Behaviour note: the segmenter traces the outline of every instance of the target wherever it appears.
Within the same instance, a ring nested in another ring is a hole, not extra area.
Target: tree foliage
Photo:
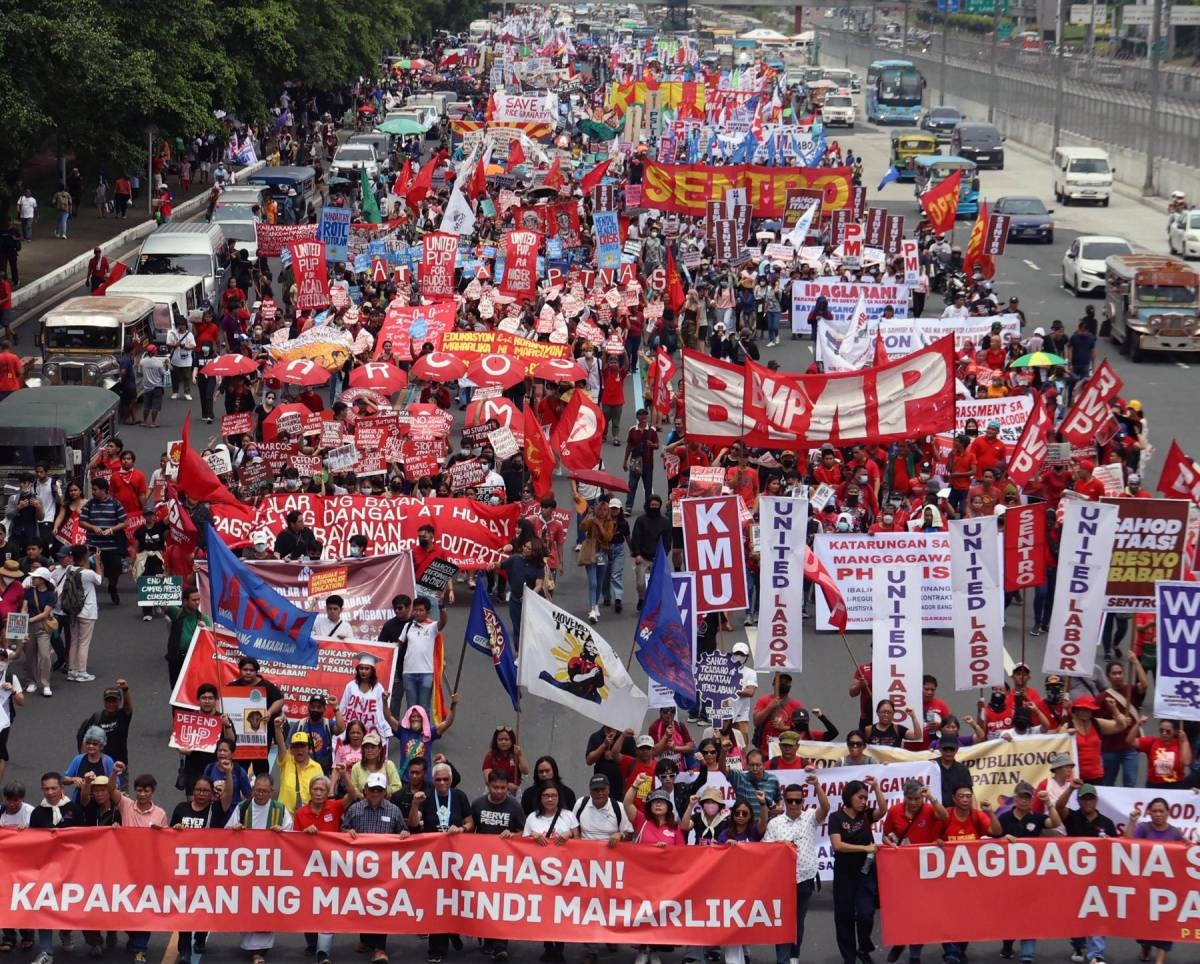
[[[0,195],[10,193],[23,165],[41,150],[60,152],[115,166],[141,162],[149,127],[171,136],[197,134],[215,128],[214,110],[221,109],[249,121],[262,121],[285,82],[299,82],[312,89],[331,91],[373,71],[381,56],[403,39],[465,24],[481,5],[480,0],[199,0],[163,5],[134,0],[0,0],[0,142]]]

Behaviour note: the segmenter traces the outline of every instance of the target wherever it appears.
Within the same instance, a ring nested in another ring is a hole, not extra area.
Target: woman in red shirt
[[[309,790],[309,802],[295,811],[293,823],[295,830],[310,834],[339,832],[346,804],[354,802],[359,795],[352,782],[346,776],[344,766],[337,762],[333,767],[333,780],[323,776],[313,778]],[[328,963],[333,937],[333,933],[305,933],[307,953],[315,953],[319,964]],[[333,789],[339,781],[345,787],[347,796],[339,799],[332,799]]]
[[[1159,737],[1142,736],[1136,740],[1136,750],[1146,754],[1148,761],[1147,788],[1178,789],[1182,787],[1185,776],[1192,763],[1192,748],[1186,736],[1176,722],[1169,720],[1160,720],[1158,727]]]
[[[1074,701],[1071,708],[1072,716],[1072,725],[1074,729],[1080,778],[1087,783],[1103,783],[1104,769],[1101,748],[1101,734],[1110,735],[1122,732],[1129,724],[1130,720],[1109,696],[1105,698],[1110,705],[1112,719],[1102,719],[1095,716],[1099,711],[1099,706],[1095,698],[1090,695],[1085,695]]]

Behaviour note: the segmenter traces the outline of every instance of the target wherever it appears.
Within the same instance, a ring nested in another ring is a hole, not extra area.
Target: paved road
[[[143,623],[128,601],[120,610],[102,602],[90,669],[99,677],[93,684],[57,682],[52,700],[33,695],[17,717],[11,745],[13,759],[7,778],[24,780],[35,798],[38,775],[44,770],[65,767],[72,755],[75,730],[84,717],[99,707],[102,685],[120,675],[130,680],[137,709],[131,739],[133,772],[153,771],[161,782],[160,800],[169,810],[181,796],[171,788],[178,758],[167,746],[169,728],[168,689],[163,654],[167,627],[165,622]],[[1058,287],[1057,273],[1062,251],[1076,232],[1096,230],[1100,220],[1120,227],[1138,243],[1163,249],[1160,215],[1120,196],[1108,211],[1073,208],[1061,213],[1054,246],[1015,246],[1001,262],[998,286],[1002,293],[1018,292],[1033,324],[1077,317],[1083,306]],[[479,765],[495,725],[514,718],[488,660],[469,652],[462,684],[463,712],[442,746],[464,774],[464,788],[472,795],[480,790]],[[1127,394],[1143,400],[1161,452],[1174,434],[1187,449],[1200,450],[1200,439],[1176,400],[1189,386],[1190,375],[1171,360],[1154,360],[1135,367],[1103,346],[1130,385]],[[579,791],[585,784],[584,748],[592,723],[534,698],[527,698],[521,725],[521,742],[531,759],[546,752],[557,757],[567,783]],[[853,667],[838,637],[808,632],[804,672],[794,690],[807,706],[824,708],[844,732],[852,725],[856,708],[844,690]],[[152,469],[168,440],[176,438],[188,403],[168,401],[159,430],[129,428],[123,440],[138,453],[139,465]],[[989,197],[1033,185],[1050,192],[1046,166],[1010,148],[1008,171],[982,175]],[[813,901],[803,959],[832,964],[837,961],[828,889]],[[926,637],[926,669],[945,681],[941,694],[959,714],[974,711],[974,693],[954,694],[950,639],[944,635]],[[837,138],[866,156],[867,182],[873,187],[886,166],[887,132],[865,127]],[[600,629],[619,652],[628,653],[636,623],[630,606],[621,616],[605,609]],[[1020,608],[1009,609],[1006,642],[1012,656],[1041,661],[1042,639],[1020,637]],[[587,611],[584,574],[572,569],[562,580],[556,602],[577,614]],[[802,369],[811,358],[809,343],[785,340],[779,347],[765,350],[765,358],[778,358],[785,370]],[[453,679],[465,618],[462,592],[459,605],[452,609],[448,630],[449,677]],[[909,188],[893,184],[883,194],[887,207],[915,217],[916,207]],[[215,937],[208,956],[222,962],[237,959],[235,937]],[[420,960],[425,945],[412,936],[393,941],[406,960]],[[859,659],[869,658],[869,634],[853,633],[848,644]],[[280,959],[300,959],[298,938],[281,939]],[[1049,959],[1066,957],[1065,942],[1046,942],[1041,950]],[[529,944],[517,946],[515,959],[532,962],[540,949]],[[1123,942],[1113,949],[1112,960],[1133,960],[1132,945]],[[349,956],[350,939],[342,937],[335,945],[335,959]],[[998,947],[980,945],[974,959],[983,961],[998,953]],[[754,948],[756,964],[773,959],[771,948]],[[168,941],[159,935],[151,946],[156,959]],[[724,637],[726,648],[743,635],[740,629]],[[560,501],[566,503],[566,487],[556,485]],[[466,951],[454,960],[480,959]],[[925,960],[935,960],[936,949],[929,948]],[[623,949],[614,960],[626,960],[630,953]],[[605,453],[617,458],[618,450],[609,446]]]

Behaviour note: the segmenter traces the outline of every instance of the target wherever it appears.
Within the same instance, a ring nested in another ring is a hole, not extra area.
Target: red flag
[[[560,157],[556,155],[543,181],[545,187],[560,188],[565,181],[560,169]]]
[[[1049,439],[1054,427],[1052,414],[1039,398],[1035,398],[1033,408],[1019,438],[1006,469],[1009,479],[1019,487],[1023,487],[1036,476],[1047,456]]]
[[[486,169],[484,162],[484,158],[486,151],[479,157],[471,179],[468,185],[467,192],[468,197],[473,198],[479,198],[487,195]]]
[[[588,172],[580,181],[580,187],[582,192],[585,196],[591,193],[597,185],[598,186],[608,171],[609,167],[612,163],[610,159],[594,166]]]
[[[106,294],[107,288],[126,275],[128,267],[123,261],[117,261],[111,268],[103,283],[92,293],[95,296],[100,296]]]
[[[821,590],[827,606],[830,611],[829,622],[842,633],[846,632],[848,613],[844,599],[838,587],[820,560],[816,557],[811,548],[806,545],[804,551],[804,578],[808,581],[815,583]]]
[[[175,576],[191,577],[194,569],[194,562],[199,543],[199,533],[182,503],[172,494],[166,504],[166,518],[168,529],[164,547],[163,561],[168,574]]]
[[[972,277],[977,266],[985,279],[990,279],[995,276],[995,259],[985,253],[985,246],[989,213],[987,201],[980,202],[977,218],[972,229],[965,252],[964,265],[964,271],[968,278]]]
[[[919,198],[921,206],[930,221],[934,231],[938,233],[947,233],[954,228],[962,171],[956,171],[939,184],[923,193]]]
[[[665,267],[667,288],[666,293],[668,305],[677,316],[685,303],[686,297],[676,264],[672,247],[668,245],[667,250]]]
[[[184,421],[182,432],[182,445],[178,475],[178,488],[185,494],[194,500],[201,502],[222,503],[240,507],[244,506],[218,478],[209,465],[190,445],[190,411]]]
[[[654,409],[662,413],[666,413],[670,410],[671,392],[671,383],[678,369],[671,356],[660,346],[656,352],[654,365],[651,370],[654,375],[654,387],[652,395]]]
[[[432,192],[432,183],[434,170],[436,163],[434,159],[430,159],[421,168],[416,177],[406,191],[406,199],[408,206],[415,210],[421,201]]]
[[[882,335],[877,333],[875,343],[874,359],[873,364],[877,367],[887,364],[890,360],[884,344]]]
[[[412,176],[411,169],[411,159],[406,158],[403,167],[397,176],[390,193],[399,197],[405,197],[407,193]]]
[[[506,172],[511,172],[519,165],[524,163],[526,159],[523,149],[519,140],[514,140],[510,142]]]
[[[1157,488],[1165,497],[1188,499],[1195,503],[1200,503],[1200,475],[1193,460],[1187,456],[1175,440],[1173,440],[1163,465]]]
[[[551,450],[558,453],[563,466],[569,469],[592,469],[598,464],[603,446],[606,421],[598,405],[582,389],[576,389],[550,434]]]
[[[527,405],[524,410],[524,459],[529,471],[535,495],[540,499],[552,494],[553,483],[552,476],[556,462],[553,451],[537,420],[531,405]]]

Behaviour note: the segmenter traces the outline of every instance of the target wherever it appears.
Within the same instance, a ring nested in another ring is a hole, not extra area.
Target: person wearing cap
[[[400,724],[391,711],[387,694],[378,679],[377,670],[378,658],[369,653],[358,654],[353,678],[346,683],[338,705],[338,712],[345,722],[357,720],[363,723],[369,731],[377,732],[386,743]],[[335,606],[336,611],[340,613],[340,606]]]
[[[805,762],[798,754],[798,747],[800,740],[800,734],[793,730],[786,730],[778,736],[778,743],[779,755],[770,759],[767,768],[772,771],[799,770],[805,769]]]
[[[975,481],[982,481],[985,470],[994,469],[1007,463],[1008,459],[1008,450],[1006,444],[1000,439],[1001,423],[995,419],[990,419],[986,425],[985,432],[974,439],[968,447],[968,451],[975,461]]]
[[[757,691],[757,670],[749,663],[751,652],[748,642],[740,640],[733,644],[730,653],[734,661],[740,665],[737,694],[731,709],[733,726],[742,736],[743,744],[748,743],[751,735],[750,724]]]
[[[308,735],[312,759],[319,763],[327,776],[332,774],[335,737],[343,733],[346,729],[346,725],[339,709],[335,708],[332,718],[327,715],[328,700],[324,693],[315,693],[309,697],[307,707],[308,714],[305,718],[294,725],[288,735],[288,740],[298,732]]]
[[[1085,781],[1091,783],[1103,783],[1104,771],[1101,747],[1101,735],[1113,735],[1126,731],[1130,720],[1111,697],[1104,696],[1112,718],[1099,718],[1100,705],[1094,696],[1087,694],[1074,700],[1071,706],[1071,726],[1074,730],[1079,775]]]
[[[201,626],[212,628],[212,619],[200,610],[201,598],[199,589],[193,584],[183,586],[181,606],[167,608],[167,616],[170,621],[165,654],[170,685],[173,689],[177,682],[197,628]]]
[[[387,758],[382,739],[378,732],[367,732],[361,743],[361,759],[352,766],[350,773],[350,780],[356,789],[361,792],[370,776],[377,773],[381,774],[386,778],[389,795],[398,792],[402,786],[402,779],[400,771],[395,763]]]
[[[588,797],[578,802],[573,811],[578,821],[581,838],[587,840],[605,840],[611,848],[633,836],[633,826],[626,812],[612,796],[609,778],[601,773],[595,773],[589,780]]]
[[[1061,751],[1049,755],[1047,763],[1050,774],[1036,785],[1033,806],[1034,812],[1040,812],[1049,807],[1056,806],[1059,800],[1064,794],[1069,797],[1074,781],[1074,760],[1070,755]],[[1048,798],[1043,803],[1042,790],[1048,794]]]
[[[293,812],[309,801],[309,790],[312,779],[325,775],[321,765],[311,758],[311,738],[307,733],[297,730],[288,735],[286,722],[281,714],[274,719],[274,739],[279,752],[277,762],[279,781],[278,801]]]
[[[404,815],[388,798],[388,785],[386,777],[380,773],[372,773],[366,780],[362,799],[358,799],[347,808],[342,818],[340,829],[354,840],[361,834],[372,835],[395,835],[403,839],[410,834]],[[369,960],[374,964],[387,964],[387,934],[361,933],[360,941],[370,953]],[[320,938],[318,938],[318,953],[320,948]]]
[[[800,955],[804,937],[807,909],[816,885],[819,872],[819,829],[830,812],[830,803],[816,773],[810,770],[802,779],[792,780],[783,790],[783,812],[770,818],[762,842],[782,842],[790,844],[794,848],[796,857],[795,877],[796,895],[796,912],[794,938],[791,942],[775,944],[775,964],[786,964]],[[804,808],[806,785],[811,787],[816,797],[816,806]]]
[[[143,388],[142,399],[142,418],[137,424],[152,428],[157,428],[166,387],[170,384],[170,371],[167,359],[159,355],[156,344],[151,343],[146,345],[139,363]]]
[[[973,789],[973,778],[967,766],[955,758],[961,744],[957,734],[943,733],[939,741],[937,764],[941,780],[941,805],[948,807],[953,804],[955,793],[962,788]]]
[[[613,535],[609,545],[608,562],[603,571],[601,582],[602,604],[606,606],[612,605],[615,613],[620,614],[623,608],[625,561],[632,534],[629,521],[624,512],[624,505],[620,498],[614,497],[609,502],[610,516],[613,522]]]

